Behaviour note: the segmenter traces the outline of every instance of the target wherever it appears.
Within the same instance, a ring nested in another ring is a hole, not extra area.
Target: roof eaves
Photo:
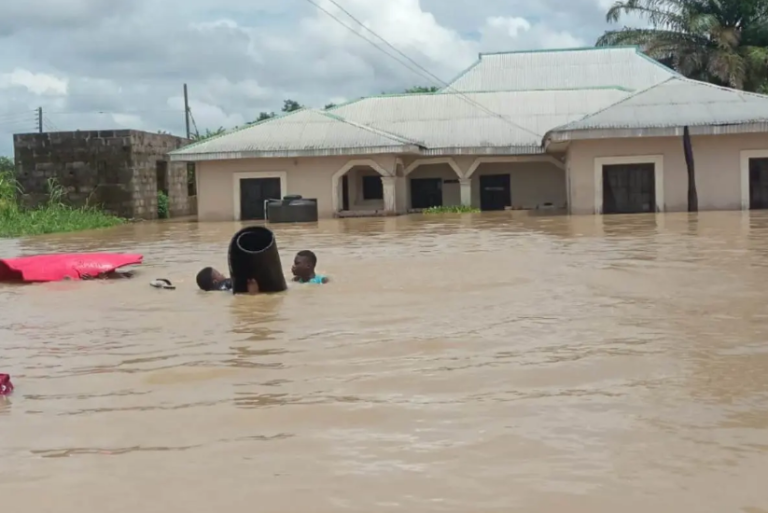
[[[542,147],[534,145],[525,145],[521,146],[493,146],[451,147],[429,148],[422,151],[422,155],[427,156],[445,156],[468,155],[520,155],[543,154],[546,152]]]
[[[264,158],[292,158],[367,155],[398,153],[403,154],[421,154],[421,147],[414,145],[400,145],[369,147],[365,148],[340,148],[296,150],[246,151],[176,154],[170,154],[170,161],[175,162],[196,162],[218,160]]]
[[[684,126],[651,126],[649,127],[631,128],[625,127],[593,129],[583,129],[557,133],[553,135],[547,142],[567,142],[579,140],[610,139],[645,137],[678,137],[683,135]],[[743,123],[733,124],[720,124],[716,125],[710,124],[688,125],[690,135],[731,135],[753,133],[768,133],[768,119],[762,120],[747,121]]]

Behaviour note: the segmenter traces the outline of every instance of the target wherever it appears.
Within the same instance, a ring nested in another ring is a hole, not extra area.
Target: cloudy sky
[[[315,107],[384,91],[395,92],[414,85],[443,85],[398,63],[305,0],[4,0],[0,25],[0,155],[12,153],[12,133],[36,131],[36,107],[43,107],[44,126],[47,131],[122,127],[184,134],[182,86],[188,83],[192,113],[200,130],[235,126],[254,119],[260,111],[278,111],[287,97]],[[479,52],[590,46],[606,27],[603,16],[610,0],[335,0],[355,17],[444,82],[475,61]],[[326,0],[312,0],[370,39],[375,39]]]

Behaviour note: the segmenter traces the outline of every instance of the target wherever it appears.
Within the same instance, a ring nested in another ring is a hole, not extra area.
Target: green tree
[[[328,110],[333,108],[337,106],[337,104],[333,103],[329,103],[324,106],[324,110]]]
[[[282,110],[282,112],[286,113],[295,111],[303,108],[303,106],[297,102],[293,100],[289,99],[285,99],[287,100],[284,100],[284,104]]]
[[[596,46],[639,45],[646,54],[690,78],[750,91],[765,91],[768,74],[768,2],[764,0],[626,0],[616,2],[606,13],[607,22],[617,23],[623,15],[636,15],[649,22],[650,28],[625,28],[608,31],[598,39]]]
[[[409,88],[404,91],[406,94],[427,93],[433,93],[438,91],[440,89],[436,86],[415,86],[410,88]]]
[[[0,175],[4,175],[8,174],[11,175],[15,174],[15,164],[13,159],[4,156],[0,156]]]
[[[261,112],[256,120],[248,124],[251,124],[269,119],[270,119],[276,116],[277,115],[273,112]]]
[[[226,132],[225,127],[219,127],[218,129],[214,130],[207,129],[203,134],[192,134],[192,141],[200,141],[216,136],[220,135]]]

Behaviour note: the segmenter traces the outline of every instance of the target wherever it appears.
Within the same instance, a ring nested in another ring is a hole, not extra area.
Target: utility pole
[[[43,111],[42,107],[38,107],[37,112],[38,131],[41,135],[43,132]]]
[[[191,138],[190,125],[190,112],[188,96],[188,90],[186,82],[183,87],[184,99],[185,118],[186,132],[186,138],[189,139]]]

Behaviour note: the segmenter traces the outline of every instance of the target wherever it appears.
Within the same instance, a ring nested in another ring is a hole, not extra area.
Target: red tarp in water
[[[80,280],[84,274],[95,278],[98,274],[110,272],[125,266],[142,263],[143,256],[138,254],[84,253],[80,254],[61,254],[41,255],[8,259],[0,259],[0,282],[47,282],[60,281],[65,279]]]

